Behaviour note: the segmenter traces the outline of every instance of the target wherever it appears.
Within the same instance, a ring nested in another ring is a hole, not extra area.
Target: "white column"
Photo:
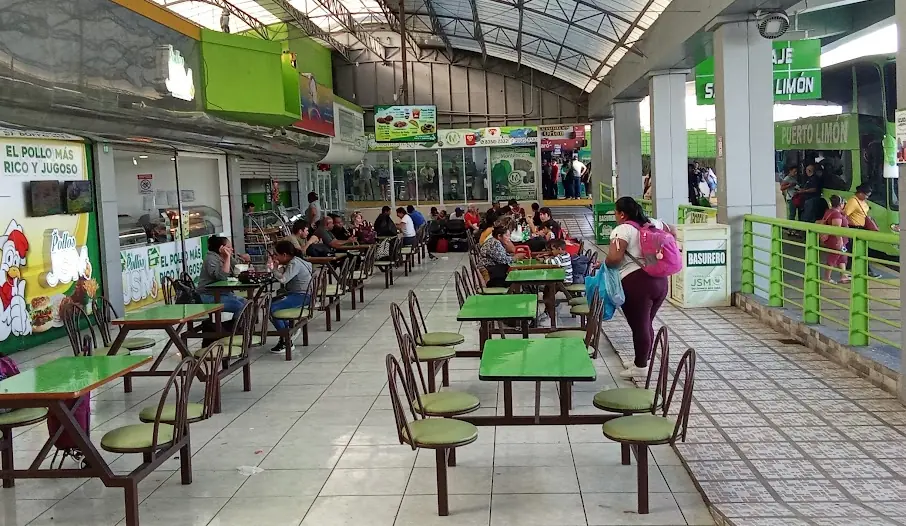
[[[685,84],[687,75],[687,71],[665,71],[652,74],[649,79],[649,87],[651,118],[651,177],[655,216],[671,224],[676,224],[678,204],[688,203],[688,143],[686,129],[685,107],[686,91]]]
[[[895,0],[896,23],[898,28],[897,79],[897,101],[906,101],[906,57],[900,51],[906,52],[906,0]],[[906,254],[906,230],[900,230],[900,254]],[[906,401],[906,382],[899,381],[899,396],[902,401]],[[901,375],[906,378],[906,352],[901,352]],[[906,290],[906,273],[900,272],[900,284],[901,300],[903,290]],[[906,327],[906,306],[901,302],[901,323]],[[906,225],[906,210],[901,206],[899,225]],[[898,166],[900,178],[906,179],[906,165],[902,164]],[[900,199],[906,198],[906,191],[901,183],[898,187]],[[901,348],[906,350],[906,337],[901,332]]]
[[[591,137],[592,167],[590,186],[588,192],[596,196],[597,202],[601,202],[601,198],[598,194],[599,183],[604,183],[608,185],[614,185],[614,153],[613,130],[613,119],[597,120],[592,122]]]
[[[639,104],[640,100],[630,100],[613,103],[615,153],[617,177],[617,197],[626,196],[641,198],[643,194],[643,180],[641,150],[641,130]]]
[[[98,206],[97,214],[99,226],[99,235],[102,266],[102,278],[106,296],[118,314],[124,314],[124,303],[122,269],[120,258],[120,245],[118,215],[118,203],[115,182],[116,178],[113,149],[105,145],[95,143],[93,146],[95,189]]]
[[[735,264],[731,265],[731,291],[741,290],[741,267],[743,220],[745,213],[776,217],[774,169],[773,97],[770,89],[772,76],[772,47],[770,41],[760,36],[754,22],[738,22],[721,25],[714,33],[717,155],[719,222],[730,225],[731,229],[730,257]]]

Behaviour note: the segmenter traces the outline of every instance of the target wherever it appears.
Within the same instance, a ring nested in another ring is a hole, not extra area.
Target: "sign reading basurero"
[[[437,142],[437,113],[436,106],[375,106],[375,142]]]
[[[811,40],[773,41],[772,46],[773,79],[771,89],[775,101],[804,100],[819,99],[822,93],[820,60],[821,50],[820,39]],[[713,55],[697,65],[695,69],[696,96],[698,105],[714,104],[716,94],[715,83],[715,60]]]
[[[688,306],[717,306],[724,305],[728,296],[729,278],[727,260],[727,246],[725,240],[688,240],[683,243],[683,251],[685,263],[683,272],[675,277],[681,279],[681,283],[674,283],[674,286],[682,290],[684,304]]]
[[[610,241],[610,234],[617,225],[615,214],[615,203],[609,202],[603,202],[594,205],[594,223],[596,234],[596,243],[600,245],[608,245]]]

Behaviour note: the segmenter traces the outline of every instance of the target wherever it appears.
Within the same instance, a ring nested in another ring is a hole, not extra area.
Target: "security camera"
[[[790,26],[790,20],[787,14],[782,11],[758,11],[755,15],[757,25],[760,35],[767,39],[776,39],[785,34],[788,30]]]

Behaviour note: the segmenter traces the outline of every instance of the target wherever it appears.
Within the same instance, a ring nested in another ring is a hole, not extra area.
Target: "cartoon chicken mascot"
[[[32,329],[25,297],[25,282],[21,277],[20,267],[26,264],[26,256],[29,246],[22,227],[13,219],[9,224],[4,235],[0,237],[0,310],[0,341],[6,340],[10,335],[17,336],[31,335]]]

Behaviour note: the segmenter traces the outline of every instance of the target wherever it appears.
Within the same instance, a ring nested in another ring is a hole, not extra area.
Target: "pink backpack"
[[[0,381],[16,375],[20,372],[15,361],[7,356],[3,355],[0,355]],[[6,414],[14,410],[10,408],[0,408],[0,414]]]
[[[632,221],[627,222],[639,231],[642,260],[640,261],[627,253],[645,272],[654,277],[667,277],[677,273],[682,269],[682,257],[673,235],[668,231],[658,228],[650,222],[642,226]]]

